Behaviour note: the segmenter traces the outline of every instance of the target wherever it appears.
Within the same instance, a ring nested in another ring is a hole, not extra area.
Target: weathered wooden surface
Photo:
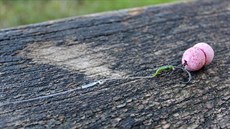
[[[75,18],[59,21],[44,23],[0,31],[0,86],[1,90],[0,103],[0,128],[115,128],[195,128],[230,128],[230,81],[229,77],[230,53],[230,0],[207,0],[189,3],[145,8],[117,12],[93,16]],[[176,75],[172,78],[162,76],[156,79],[122,80],[118,81],[109,81],[104,84],[81,90],[80,86],[104,77],[113,77],[148,75],[152,73],[155,67],[167,64],[179,65],[184,50],[201,41],[209,42],[214,48],[216,55],[212,64],[198,72],[193,73],[193,81],[189,84],[179,84],[180,75]],[[52,96],[54,94],[80,87],[79,89],[69,92]],[[52,95],[47,97],[44,95]]]

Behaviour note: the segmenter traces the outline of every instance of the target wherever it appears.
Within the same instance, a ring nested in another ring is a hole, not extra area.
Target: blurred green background
[[[0,0],[0,29],[3,28],[11,27],[28,24],[41,22],[44,21],[56,19],[64,18],[72,16],[77,16],[81,15],[94,13],[106,11],[122,9],[135,7],[158,4],[178,1],[176,0]]]

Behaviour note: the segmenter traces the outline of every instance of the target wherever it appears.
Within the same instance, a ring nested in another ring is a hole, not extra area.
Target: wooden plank
[[[104,14],[66,19],[58,21],[53,21],[0,31],[0,85],[1,89],[0,100],[0,128],[127,128],[220,128],[230,128],[230,82],[229,78],[230,50],[230,0],[204,0],[194,2],[126,10]],[[155,67],[167,64],[179,65],[183,51],[199,42],[207,42],[214,47],[216,55],[213,62],[208,66],[198,72],[192,73],[193,79],[190,84],[180,84],[181,75],[176,74],[172,77],[164,76],[154,79],[113,80],[88,88],[82,89],[81,86],[103,78],[111,78],[131,76],[142,76],[152,74]]]

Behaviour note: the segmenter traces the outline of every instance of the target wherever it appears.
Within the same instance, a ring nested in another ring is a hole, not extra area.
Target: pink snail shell
[[[184,68],[190,71],[196,71],[201,69],[202,67],[207,65],[211,63],[214,57],[214,51],[211,46],[206,43],[198,43],[192,47],[188,49],[183,53],[182,62],[182,64],[186,67]]]

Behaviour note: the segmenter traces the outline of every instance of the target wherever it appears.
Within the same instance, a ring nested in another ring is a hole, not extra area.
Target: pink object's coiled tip
[[[211,46],[206,43],[197,43],[192,47],[186,50],[183,55],[182,59],[182,63],[187,70],[192,71],[196,71],[202,68],[202,67],[207,65],[211,63],[214,57],[214,51]]]

